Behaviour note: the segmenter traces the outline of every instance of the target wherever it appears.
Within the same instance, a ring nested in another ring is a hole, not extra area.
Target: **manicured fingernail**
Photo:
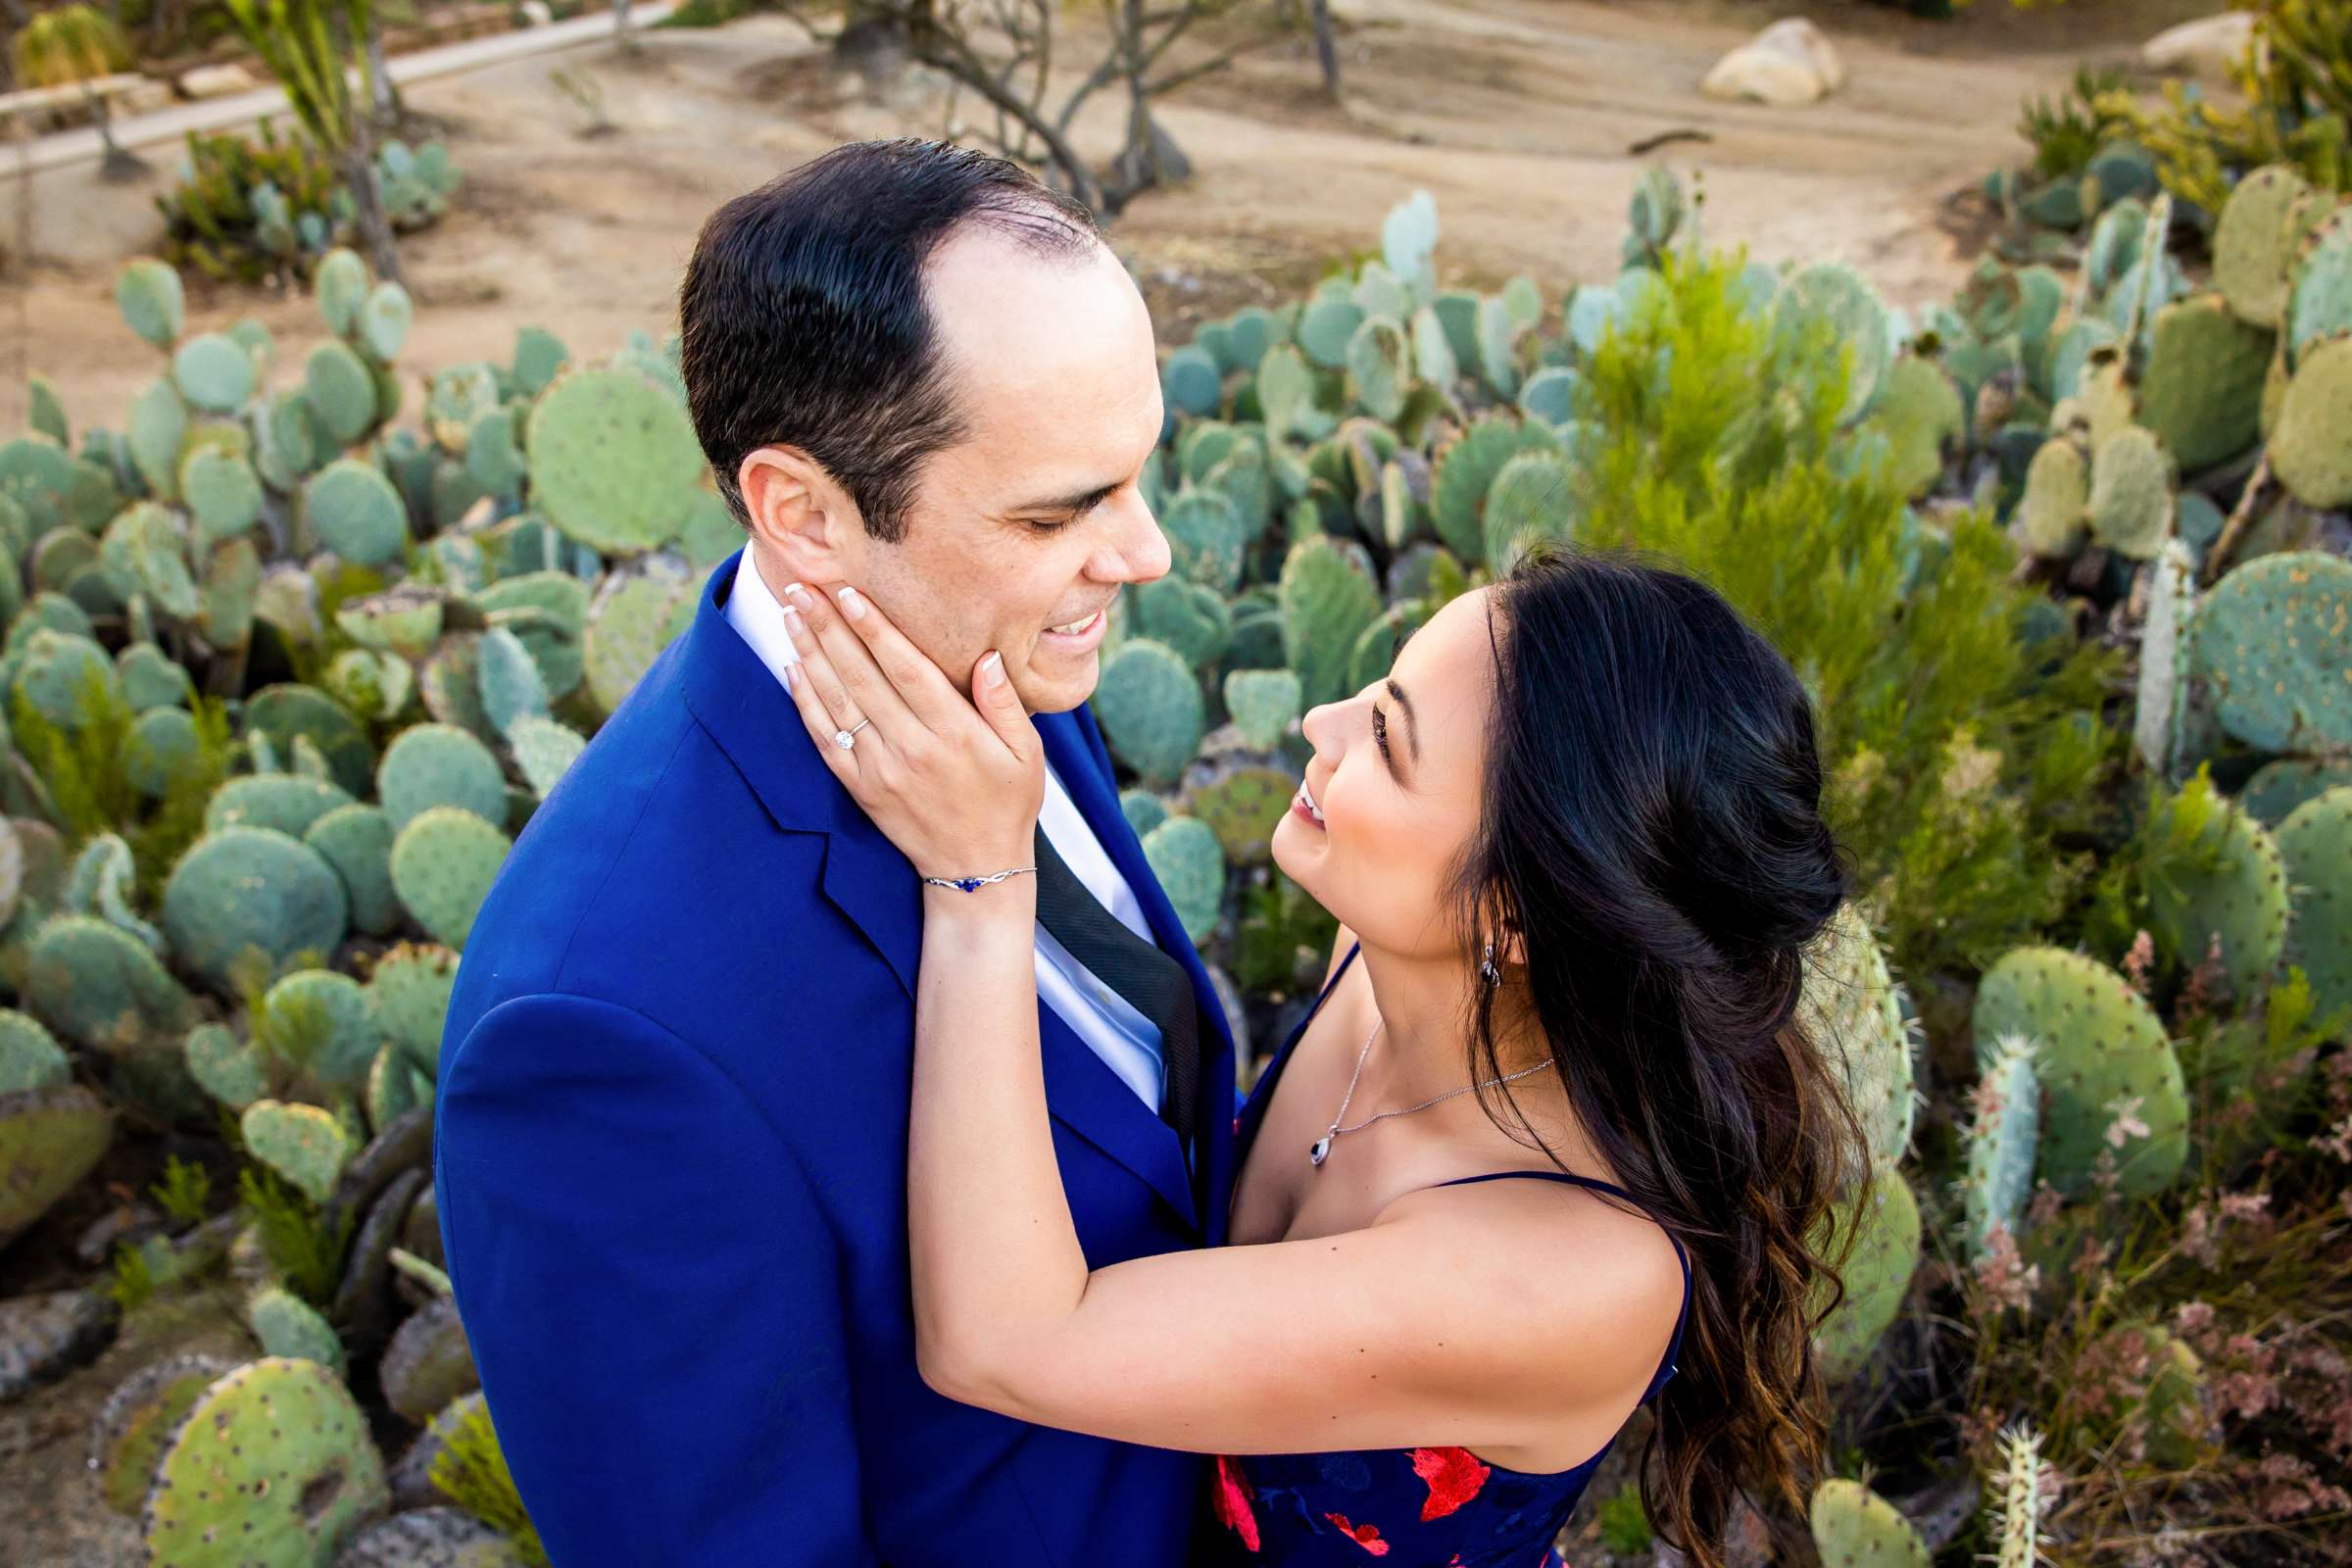
[[[790,634],[797,640],[805,635],[805,623],[799,611],[787,605],[784,610],[784,617]]]
[[[786,585],[785,594],[792,605],[805,610],[810,608],[812,602],[810,597],[801,584],[797,582]]]
[[[865,604],[854,588],[845,585],[839,589],[837,596],[846,614],[853,618],[860,618],[865,612]]]
[[[987,687],[993,689],[1003,684],[1004,676],[1001,652],[993,652],[982,662],[981,668],[982,678]]]

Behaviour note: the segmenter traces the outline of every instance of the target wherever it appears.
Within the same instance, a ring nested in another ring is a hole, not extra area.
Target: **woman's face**
[[[1318,706],[1305,714],[1301,731],[1313,748],[1299,797],[1277,826],[1270,845],[1277,865],[1369,946],[1404,956],[1439,956],[1452,953],[1455,938],[1446,897],[1448,873],[1479,820],[1489,713],[1494,695],[1494,645],[1489,628],[1494,587],[1455,597],[1404,642],[1389,674],[1346,700]]]

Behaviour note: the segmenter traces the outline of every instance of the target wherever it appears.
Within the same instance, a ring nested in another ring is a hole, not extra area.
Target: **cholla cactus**
[[[1997,1468],[1986,1478],[1986,1526],[1995,1543],[1994,1568],[2033,1568],[2046,1560],[2041,1521],[2051,1499],[2044,1486],[2041,1437],[2029,1422],[2018,1422],[1999,1433]]]

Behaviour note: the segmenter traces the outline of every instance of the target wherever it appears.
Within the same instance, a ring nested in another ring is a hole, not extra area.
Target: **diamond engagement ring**
[[[837,730],[832,737],[834,744],[846,751],[854,748],[856,733],[870,723],[870,717],[859,720],[858,724],[846,730]]]

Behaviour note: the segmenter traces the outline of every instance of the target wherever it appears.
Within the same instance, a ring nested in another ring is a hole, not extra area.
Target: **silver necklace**
[[[1359,1130],[1387,1117],[1412,1113],[1478,1087],[1494,1087],[1556,1064],[1549,1060],[1487,1081],[1482,1085],[1463,1085],[1411,1106],[1380,1112],[1352,1126],[1341,1125],[1370,1049],[1386,1022],[1382,1018],[1368,1037],[1338,1111],[1325,1136],[1316,1140],[1310,1148],[1310,1163],[1317,1168],[1325,1161],[1334,1139],[1339,1135]]]

